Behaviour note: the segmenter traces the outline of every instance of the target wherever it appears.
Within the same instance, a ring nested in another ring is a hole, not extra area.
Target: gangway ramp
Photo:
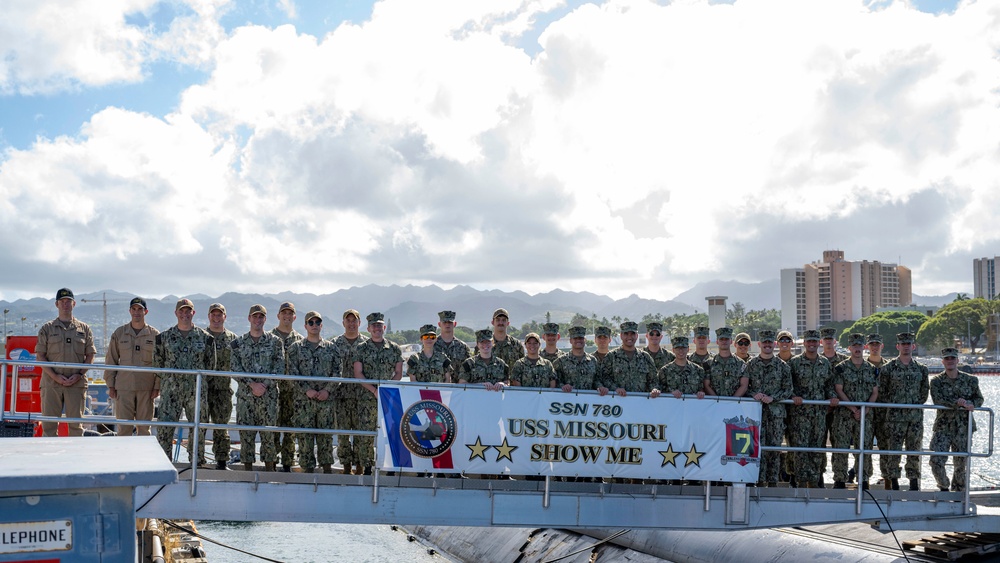
[[[440,478],[399,475],[356,476],[352,475],[199,470],[196,496],[192,496],[189,473],[182,470],[176,483],[162,487],[146,487],[136,490],[137,516],[148,517],[249,521],[286,521],[488,527],[614,528],[700,530],[733,530],[811,525],[841,522],[890,522],[895,528],[944,530],[989,531],[1000,529],[1000,513],[995,506],[996,494],[974,497],[969,514],[964,514],[964,493],[871,490],[865,493],[860,514],[856,509],[856,490],[760,488],[737,485],[709,487],[690,485],[549,482],[519,479]],[[975,504],[977,497],[985,501],[982,507]]]

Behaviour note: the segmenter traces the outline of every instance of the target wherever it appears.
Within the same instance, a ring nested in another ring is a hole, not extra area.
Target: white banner
[[[761,407],[757,401],[723,401],[665,396],[656,398],[583,395],[553,391],[530,392],[520,391],[493,392],[480,389],[382,385],[379,389],[379,431],[377,445],[377,464],[381,469],[422,472],[636,478],[647,479],[681,479],[755,483],[758,479]]]

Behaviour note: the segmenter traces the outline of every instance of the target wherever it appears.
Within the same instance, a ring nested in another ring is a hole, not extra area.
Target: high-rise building
[[[828,250],[823,252],[822,261],[806,264],[801,268],[782,269],[780,281],[781,287],[781,310],[783,327],[798,335],[809,329],[818,328],[832,322],[856,320],[874,313],[881,307],[896,307],[910,305],[912,301],[912,277],[910,269],[896,264],[887,264],[876,261],[845,261],[843,251]]]
[[[974,277],[974,297],[979,298],[992,299],[997,295],[996,280],[996,264],[1000,257],[988,258],[984,258],[978,259],[974,259],[973,263]]]

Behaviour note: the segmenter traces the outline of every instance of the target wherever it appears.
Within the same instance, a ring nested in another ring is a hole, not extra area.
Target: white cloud
[[[162,0],[122,0],[42,2],[31,0],[15,0],[4,3],[4,15],[0,20],[0,95],[20,94],[25,95],[47,94],[83,87],[98,87],[116,83],[134,83],[144,80],[149,62],[165,57],[186,64],[199,64],[205,61],[221,31],[214,18],[226,0],[193,0],[176,2],[181,11],[192,10],[194,14],[180,16],[173,21],[167,31],[159,33],[151,26],[142,27],[126,22],[126,16],[152,14]]]
[[[896,260],[914,267],[915,289],[940,286],[947,273],[936,264],[997,242],[998,127],[1000,4],[965,1],[953,14],[932,16],[898,2],[871,11],[860,1],[739,0],[731,5],[685,0],[662,5],[636,0],[582,6],[549,24],[539,37],[541,51],[533,58],[514,45],[556,2],[428,2],[389,0],[376,4],[370,22],[342,25],[321,38],[298,34],[294,27],[243,26],[224,37],[217,26],[218,4],[197,5],[190,19],[178,19],[153,48],[157,54],[212,68],[209,79],[185,91],[177,112],[162,119],[111,108],[97,113],[76,138],[44,139],[27,151],[10,151],[0,169],[0,215],[6,221],[26,212],[22,225],[45,240],[46,261],[71,258],[64,248],[83,246],[86,259],[115,264],[135,254],[122,238],[154,233],[153,253],[211,263],[200,283],[231,284],[234,271],[258,291],[314,282],[324,290],[350,283],[467,283],[508,289],[545,290],[553,287],[668,298],[700,280],[719,278],[752,281],[775,278],[778,269],[817,259],[826,247],[842,248],[853,258]],[[135,201],[149,202],[150,213],[135,216]]]

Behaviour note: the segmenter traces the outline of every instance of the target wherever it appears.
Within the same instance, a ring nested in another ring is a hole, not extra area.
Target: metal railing
[[[85,416],[81,418],[42,416],[32,413],[27,417],[16,411],[16,390],[10,401],[11,410],[2,411],[2,420],[22,420],[26,418],[34,421],[116,425],[190,428],[189,440],[197,440],[201,430],[228,430],[281,433],[302,433],[376,437],[377,431],[319,428],[312,428],[211,423],[201,422],[203,377],[257,378],[284,381],[313,381],[321,383],[358,384],[385,384],[386,380],[322,377],[174,369],[15,360],[0,360],[0,405],[6,404],[8,371],[13,371],[11,389],[18,389],[18,369],[9,370],[8,366],[39,366],[82,369],[89,371],[102,371],[109,370],[154,373],[166,373],[196,376],[194,420],[164,421],[129,421],[106,416]],[[967,458],[967,476],[971,474],[971,458],[987,458],[993,455],[995,418],[993,408],[979,407],[973,411],[989,413],[987,452],[972,452],[973,416],[968,416],[967,445],[965,452],[941,452],[926,450],[889,450],[864,447],[867,411],[872,408],[887,409],[955,410],[944,406],[840,401],[835,408],[854,406],[861,409],[857,448],[772,446],[760,445],[761,452],[806,452],[844,454],[856,454],[860,472],[856,498],[856,512],[861,515],[864,490],[861,485],[864,475],[864,457],[875,453],[882,455],[950,456]],[[705,396],[702,400],[691,394],[676,398],[667,392],[656,399],[677,400],[751,402],[751,397]],[[482,384],[472,383],[460,384],[392,381],[393,384],[410,385],[426,388],[436,387],[450,389],[482,388]],[[532,388],[507,385],[501,392],[564,393],[560,388]],[[191,458],[191,496],[195,496],[197,491],[198,455]],[[964,490],[964,512],[968,515],[970,504],[970,479],[967,478]],[[373,502],[378,500],[378,471],[376,466],[373,470]],[[829,401],[803,400],[801,404],[829,407]],[[566,394],[581,395],[598,395],[596,390],[574,390]],[[709,506],[710,484],[705,482],[705,508]],[[548,504],[549,476],[546,476],[544,503]],[[632,392],[629,396],[648,396],[648,393]],[[792,400],[783,400],[780,404],[793,405]],[[197,453],[197,441],[192,450]]]

